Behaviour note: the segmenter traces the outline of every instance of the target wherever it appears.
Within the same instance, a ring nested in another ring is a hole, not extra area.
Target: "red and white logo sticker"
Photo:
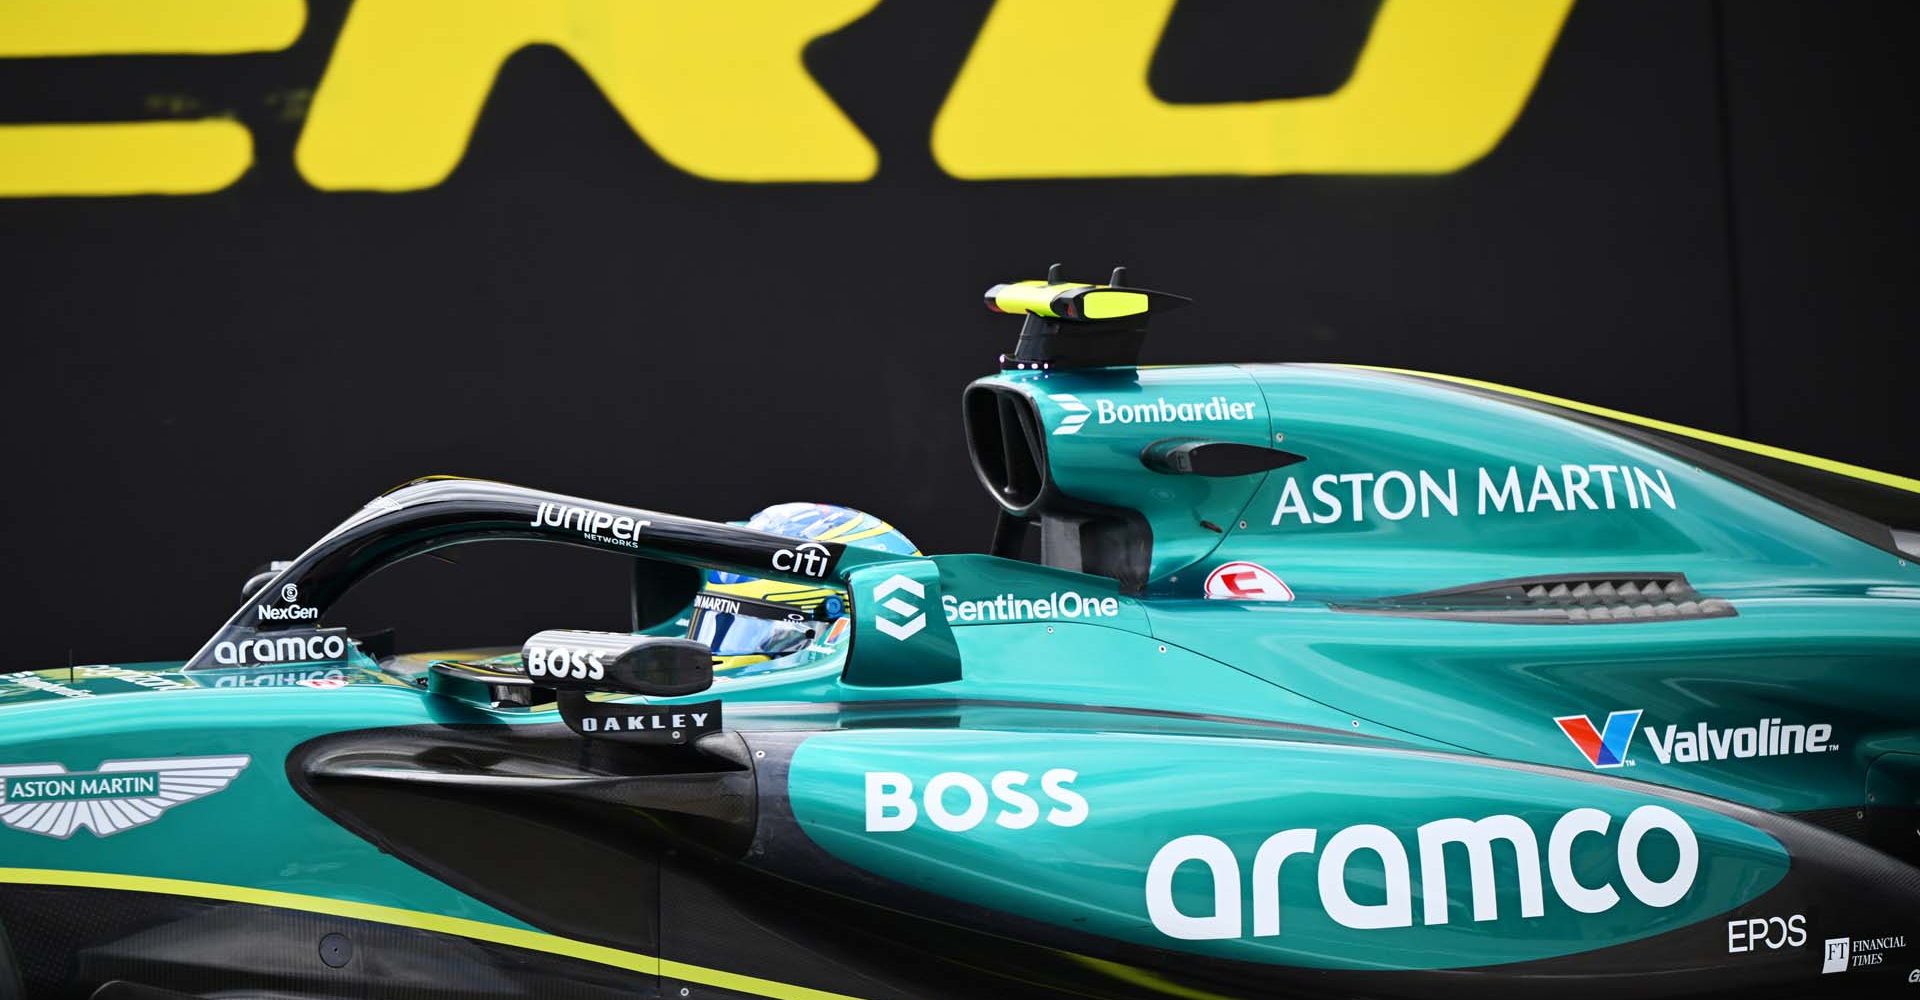
[[[1234,561],[1218,566],[1208,577],[1205,584],[1205,597],[1209,599],[1255,601],[1288,602],[1295,600],[1294,592],[1275,574],[1260,564],[1243,561]]]
[[[343,677],[330,676],[312,677],[301,679],[296,682],[300,685],[318,689],[334,689],[347,686],[349,681]]]

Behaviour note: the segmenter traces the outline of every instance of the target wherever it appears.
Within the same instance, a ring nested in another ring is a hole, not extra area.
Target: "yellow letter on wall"
[[[481,107],[503,61],[529,44],[554,44],[578,62],[626,120],[664,159],[697,176],[727,181],[860,181],[875,173],[878,156],[870,143],[804,69],[800,55],[806,43],[867,13],[876,0],[356,0],[342,32],[296,150],[296,163],[306,180],[322,189],[412,190],[431,187],[446,179],[463,155]]]
[[[935,123],[931,147],[944,170],[964,179],[1218,174],[1359,173],[1435,173],[1456,171],[1490,152],[1519,115],[1557,38],[1573,0],[1385,0],[1349,81],[1331,95],[1234,103],[1172,104],[1155,97],[1148,85],[1148,68],[1176,0],[997,0]]]
[[[236,181],[252,163],[252,135],[236,120],[217,118],[116,123],[45,123],[0,125],[0,197],[206,193],[219,190]],[[0,3],[0,58],[143,54],[217,54],[280,50],[295,42],[305,22],[304,0],[5,0]]]

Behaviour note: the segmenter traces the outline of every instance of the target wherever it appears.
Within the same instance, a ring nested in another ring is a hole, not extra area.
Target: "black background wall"
[[[879,174],[867,183],[748,185],[699,180],[661,161],[565,54],[536,46],[513,56],[497,79],[462,164],[438,187],[397,194],[321,192],[302,180],[291,155],[302,123],[268,96],[312,87],[324,69],[347,7],[316,0],[292,49],[262,56],[0,60],[0,122],[113,120],[154,115],[152,94],[183,94],[234,113],[254,131],[254,166],[226,191],[198,196],[0,199],[5,576],[0,576],[0,619],[14,666],[185,656],[238,603],[240,582],[262,560],[292,555],[377,491],[419,474],[454,471],[708,517],[741,517],[777,499],[829,499],[881,512],[932,552],[983,546],[993,517],[964,460],[957,392],[1011,342],[1015,327],[978,306],[988,283],[1035,276],[1054,259],[1090,281],[1123,262],[1138,283],[1196,296],[1199,306],[1160,320],[1147,360],[1339,360],[1429,369],[1515,384],[1910,475],[1920,472],[1904,387],[1916,364],[1912,69],[1906,4],[1585,0],[1576,5],[1519,120],[1492,153],[1455,174],[962,182],[940,170],[927,134],[990,4],[893,0],[808,48],[805,65],[880,151]],[[401,567],[355,596],[356,625],[404,623],[403,644],[515,641],[540,626],[613,624],[623,606],[618,559],[501,549]],[[1156,55],[1150,82],[1169,101],[1245,100],[1333,90],[1351,67],[1372,7],[1290,0],[1183,0]]]

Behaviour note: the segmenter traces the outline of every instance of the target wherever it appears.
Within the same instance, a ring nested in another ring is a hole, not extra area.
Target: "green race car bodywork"
[[[143,983],[189,995],[1144,996],[1524,994],[1777,995],[1910,989],[1920,908],[1920,545],[1885,510],[1913,510],[1914,482],[1707,438],[1464,380],[1316,364],[1142,368],[1123,363],[1015,367],[970,386],[963,404],[976,471],[1005,513],[992,553],[901,557],[465,479],[425,480],[382,495],[258,589],[206,646],[182,663],[85,666],[0,675],[0,913],[14,972],[32,995],[85,994],[106,982]],[[850,638],[788,667],[715,678],[705,690],[591,700],[646,740],[586,730],[515,652],[372,659],[326,616],[333,599],[382,566],[443,546],[509,536],[599,548],[636,562],[634,641],[672,634],[699,567],[844,587],[852,603]]]

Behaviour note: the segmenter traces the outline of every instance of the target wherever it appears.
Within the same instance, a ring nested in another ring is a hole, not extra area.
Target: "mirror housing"
[[[690,746],[698,737],[721,730],[721,704],[718,699],[699,703],[664,705],[590,699],[589,692],[612,692],[650,697],[672,697],[705,691],[713,683],[712,654],[707,645],[684,638],[567,630],[547,630],[528,639],[522,650],[522,665],[528,683],[555,690],[557,707],[565,724],[581,736],[629,743]]]
[[[713,683],[712,654],[705,644],[682,638],[571,630],[546,630],[528,639],[522,649],[523,668],[531,684],[561,691],[615,692],[653,697],[672,697],[705,691]]]
[[[564,723],[581,736],[642,744],[684,746],[721,728],[721,701],[663,704],[589,698],[593,692],[664,698],[697,693],[712,686],[712,652],[704,644],[681,638],[570,630],[547,630],[533,636],[523,645],[520,670],[443,660],[433,664],[428,686],[437,693],[473,700],[482,691],[491,706],[533,707],[550,691]]]

